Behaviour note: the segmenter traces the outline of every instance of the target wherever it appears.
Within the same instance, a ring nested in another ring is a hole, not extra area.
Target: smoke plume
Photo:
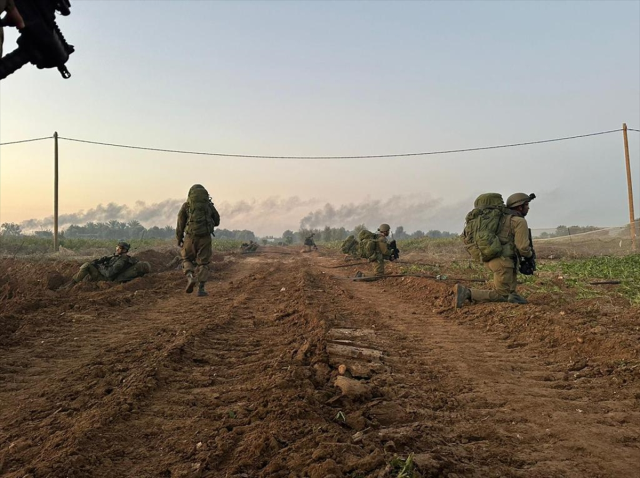
[[[473,200],[465,200],[458,204],[444,205],[441,198],[433,198],[426,195],[396,195],[386,199],[366,199],[358,203],[334,204],[317,199],[302,200],[298,197],[270,197],[263,200],[248,200],[215,203],[221,215],[221,227],[227,229],[249,229],[260,235],[280,235],[285,229],[336,227],[351,229],[363,223],[370,229],[375,228],[381,223],[389,223],[392,227],[403,226],[406,231],[438,229],[456,232],[462,229],[464,218]],[[168,199],[158,203],[148,204],[139,200],[133,206],[111,203],[72,213],[60,214],[58,226],[62,229],[70,225],[83,225],[89,222],[107,222],[113,220],[123,222],[138,221],[145,227],[175,225],[178,212],[184,200]],[[23,221],[20,225],[23,231],[48,230],[53,229],[53,216]]]

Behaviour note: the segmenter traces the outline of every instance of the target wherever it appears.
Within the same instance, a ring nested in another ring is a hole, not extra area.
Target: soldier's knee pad
[[[137,271],[144,274],[151,272],[151,266],[149,262],[143,261],[136,264]]]

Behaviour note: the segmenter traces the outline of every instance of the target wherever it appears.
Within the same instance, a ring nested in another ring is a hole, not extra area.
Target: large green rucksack
[[[186,233],[195,236],[207,236],[213,233],[214,229],[214,224],[212,216],[213,212],[213,206],[207,191],[203,186],[190,189],[187,201],[189,214],[186,229]]]
[[[465,226],[463,234],[463,240],[467,250],[474,260],[483,262],[487,262],[501,255],[503,247],[498,237],[498,233],[505,217],[505,205],[502,196],[497,193],[487,193],[479,196],[474,203],[474,209],[467,214],[465,221]]]
[[[378,252],[378,246],[375,234],[365,229],[364,229],[359,232],[358,236],[359,244],[359,249],[360,257],[371,260],[375,259]]]
[[[345,254],[354,254],[355,251],[357,251],[359,245],[357,240],[356,240],[354,235],[349,235],[343,242],[341,245],[341,252]]]

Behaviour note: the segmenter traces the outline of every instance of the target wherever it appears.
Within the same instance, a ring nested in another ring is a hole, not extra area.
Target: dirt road
[[[638,310],[613,301],[601,304],[533,296],[527,307],[508,304],[485,305],[456,311],[449,309],[450,285],[421,278],[398,278],[370,283],[345,280],[357,267],[330,269],[340,261],[329,253],[230,255],[216,264],[206,299],[184,294],[181,272],[168,269],[124,285],[81,284],[70,291],[48,291],[45,278],[55,270],[67,276],[75,265],[3,259],[0,282],[0,477],[372,477],[395,476],[391,460],[414,453],[416,477],[640,477],[640,387]],[[170,259],[150,250],[160,271]]]

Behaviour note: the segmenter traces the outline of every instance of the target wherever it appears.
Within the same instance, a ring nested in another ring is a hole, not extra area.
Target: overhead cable
[[[275,159],[316,160],[355,159],[393,158],[458,153],[515,147],[561,141],[569,140],[613,133],[621,131],[620,129],[606,131],[544,140],[492,146],[458,149],[411,153],[351,156],[281,156],[259,155],[235,154],[204,152],[166,149],[127,145],[101,142],[64,137],[60,136],[59,139],[76,142],[122,148],[161,152],[223,157],[248,158]]]
[[[535,141],[489,146],[458,149],[433,151],[410,153],[367,155],[345,156],[281,156],[241,154],[206,152],[158,148],[102,142],[75,138],[70,138],[59,136],[60,140],[119,148],[182,154],[224,157],[264,159],[322,160],[353,159],[394,158],[459,153],[524,146],[577,139],[608,134],[623,131],[620,129],[613,130]],[[1,146],[30,142],[39,141],[53,138],[50,136],[3,143],[0,143]],[[628,131],[640,132],[640,130],[628,128]]]
[[[10,142],[2,143],[0,143],[0,146],[10,145],[14,144],[32,142],[39,141],[52,138],[52,136],[48,136],[48,137],[37,138],[22,140]]]

